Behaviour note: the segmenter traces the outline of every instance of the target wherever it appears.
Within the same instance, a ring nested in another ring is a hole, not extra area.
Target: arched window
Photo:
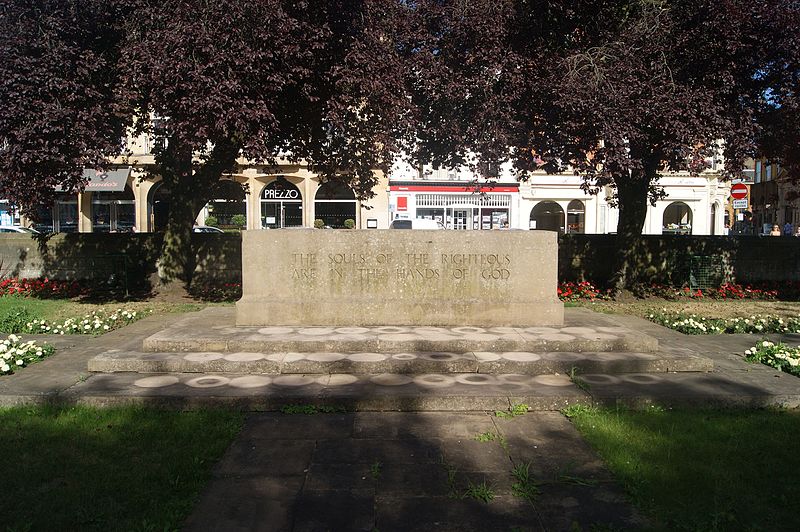
[[[692,234],[692,210],[688,205],[682,202],[673,202],[664,210],[662,225],[662,234]]]
[[[278,228],[303,226],[303,219],[302,196],[297,186],[281,176],[265,186],[262,190],[260,198],[261,228]]]
[[[710,235],[716,235],[716,226],[717,208],[717,204],[713,203],[711,207],[710,220]]]
[[[560,205],[553,201],[542,201],[535,206],[532,211],[530,217],[531,222],[530,229],[545,230],[564,232],[564,212]]]
[[[149,230],[155,232],[165,231],[169,216],[171,191],[163,182],[159,182],[150,189],[148,196],[148,211],[149,223],[148,221]]]
[[[135,225],[135,204],[133,191],[127,184],[123,192],[92,192],[91,199],[92,215],[92,232],[132,232]]]
[[[585,206],[583,202],[579,200],[573,200],[568,204],[567,213],[567,233],[585,233]]]
[[[246,223],[246,205],[245,192],[241,184],[235,181],[228,179],[221,179],[215,184],[212,193],[213,199],[207,203],[205,208],[207,216],[213,216],[217,221],[216,225],[221,228],[235,229],[243,228]]]
[[[355,196],[352,190],[342,183],[329,181],[321,185],[316,194],[315,199],[315,218],[323,221],[324,225],[333,228],[345,228],[344,220],[351,219],[355,221],[356,215],[356,203]]]

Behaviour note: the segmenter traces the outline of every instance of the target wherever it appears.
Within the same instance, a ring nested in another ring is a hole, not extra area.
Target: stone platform
[[[658,341],[650,336],[627,328],[605,316],[580,309],[568,309],[563,327],[482,327],[474,326],[452,327],[402,326],[368,327],[282,327],[234,326],[235,311],[229,307],[216,307],[203,310],[144,340],[143,350],[149,352],[216,352],[301,353],[336,352],[342,353],[475,352],[608,352],[612,351],[635,352],[655,352],[658,348]]]
[[[711,371],[712,360],[695,354],[659,350],[658,342],[653,336],[629,329],[613,318],[581,309],[567,309],[564,327],[507,327],[235,327],[232,307],[213,307],[187,316],[143,340],[142,350],[110,349],[88,360],[88,369],[96,374],[85,384],[78,384],[69,391],[79,402],[98,405],[145,402],[183,408],[220,404],[251,410],[274,410],[295,403],[333,404],[355,410],[455,411],[500,410],[521,402],[536,410],[557,410],[573,404],[591,404],[591,397],[574,376],[588,373],[613,375]]]

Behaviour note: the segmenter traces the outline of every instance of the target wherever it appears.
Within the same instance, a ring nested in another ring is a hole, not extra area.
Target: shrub
[[[241,214],[236,214],[231,217],[231,223],[236,226],[240,228],[242,228],[246,226],[246,219],[245,215]]]
[[[316,229],[320,229],[324,228],[324,221],[321,219],[315,219],[314,222],[314,226]]]
[[[351,219],[348,219],[344,220],[344,227],[347,229],[353,229],[355,226],[355,220]]]
[[[218,219],[214,216],[207,216],[205,220],[205,225],[208,226],[213,227],[217,227],[218,225]]]

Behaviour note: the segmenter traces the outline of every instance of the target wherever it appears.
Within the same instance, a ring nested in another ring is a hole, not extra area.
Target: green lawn
[[[2,530],[177,530],[188,514],[209,477],[211,469],[241,428],[243,416],[238,413],[212,410],[195,412],[168,412],[135,408],[91,409],[87,408],[20,407],[0,410],[0,455],[5,457],[0,463],[0,493],[4,494],[0,521]]]
[[[666,530],[800,530],[800,515],[797,511],[796,497],[800,490],[800,412],[767,410],[663,410],[655,407],[650,411],[574,408],[566,411],[577,428],[597,451],[627,490],[633,502],[658,522]]]
[[[113,311],[117,309],[146,310],[151,310],[155,313],[190,312],[208,306],[204,303],[168,303],[148,301],[129,301],[105,303],[100,304],[83,302],[67,299],[39,299],[31,297],[9,296],[0,296],[0,313],[4,313],[12,309],[24,309],[43,318],[51,320],[82,316],[95,311]]]

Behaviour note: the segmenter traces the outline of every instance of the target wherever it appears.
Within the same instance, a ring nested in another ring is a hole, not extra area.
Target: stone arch
[[[348,187],[340,182],[329,181],[322,184],[318,189],[315,195],[315,218],[322,220],[325,226],[333,228],[345,228],[344,222],[348,219],[356,220],[356,211],[357,203],[353,191]]]
[[[567,209],[567,225],[566,223],[567,232],[572,233],[577,233],[581,234],[585,233],[585,212],[586,210],[584,202],[576,199],[569,202]]]
[[[685,202],[677,201],[668,205],[665,209],[662,218],[662,234],[692,234],[693,214],[692,210]]]
[[[563,208],[557,202],[549,200],[538,202],[531,211],[530,218],[531,222],[536,222],[531,224],[531,229],[557,231],[563,234],[565,217]]]

